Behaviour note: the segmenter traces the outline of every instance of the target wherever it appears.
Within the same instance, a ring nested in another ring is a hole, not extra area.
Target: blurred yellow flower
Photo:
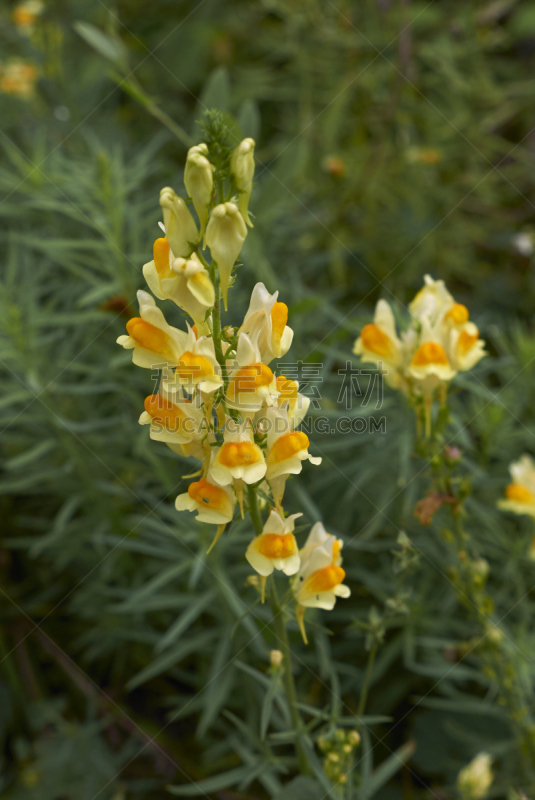
[[[24,2],[20,3],[13,9],[12,16],[13,22],[22,33],[30,35],[37,20],[44,10],[44,4],[39,0],[27,0]]]
[[[512,481],[505,489],[505,499],[499,500],[497,504],[500,509],[506,511],[510,511],[520,515],[524,514],[535,518],[535,464],[531,456],[524,454],[517,462],[513,462],[509,467]]]
[[[494,778],[492,770],[492,759],[490,755],[486,753],[480,753],[465,767],[460,772],[457,779],[457,786],[462,796],[463,800],[483,800],[487,795]]]
[[[31,62],[20,59],[12,59],[4,63],[0,63],[0,91],[24,99],[28,99],[32,97],[34,93],[37,76],[37,67]]]

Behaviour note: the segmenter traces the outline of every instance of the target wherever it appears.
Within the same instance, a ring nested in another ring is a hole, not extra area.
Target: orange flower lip
[[[167,271],[172,275],[173,274],[169,266],[169,259],[170,247],[166,237],[155,239],[153,247],[153,257],[157,271],[160,277],[164,276]]]
[[[362,330],[360,336],[364,349],[369,351],[375,354],[386,358],[391,356],[393,351],[390,339],[376,324],[367,324]]]
[[[465,355],[471,350],[474,345],[478,340],[479,336],[479,332],[476,328],[476,332],[472,334],[465,330],[463,330],[460,334],[458,342],[458,348],[461,354]]]
[[[145,411],[150,414],[154,421],[162,424],[167,428],[177,431],[181,428],[182,423],[186,415],[179,406],[168,401],[158,394],[154,394],[146,398],[144,402]]]
[[[231,505],[227,494],[223,489],[208,482],[206,478],[202,478],[197,482],[192,482],[188,488],[188,495],[202,507],[219,511],[224,511],[226,506]]]
[[[308,449],[309,443],[308,435],[301,431],[294,431],[283,435],[275,441],[270,451],[268,458],[268,462],[273,463],[278,463],[283,462],[294,457],[300,452]]]
[[[412,365],[416,367],[422,367],[430,365],[449,366],[449,362],[443,346],[435,342],[425,342],[417,350],[412,360]]]
[[[343,582],[346,572],[340,567],[332,564],[313,573],[309,577],[305,582],[303,588],[308,592],[315,594],[331,591]]]
[[[535,502],[535,495],[526,487],[520,484],[514,483],[510,483],[505,490],[506,499],[513,501],[527,504]]]
[[[262,455],[258,446],[251,442],[247,441],[241,442],[227,442],[222,445],[218,458],[222,465],[229,468],[252,465],[261,460]]]
[[[281,375],[276,378],[277,391],[278,390],[280,394],[279,400],[296,399],[298,394],[298,387],[296,382],[289,379],[282,375]]]
[[[176,374],[181,378],[187,380],[199,381],[214,374],[214,369],[212,364],[209,359],[203,356],[194,354],[190,351],[185,351],[180,357],[176,370]]]
[[[459,303],[455,303],[446,314],[446,318],[456,324],[460,325],[466,323],[469,319],[469,312],[465,305]]]
[[[268,533],[264,533],[258,537],[257,548],[259,553],[269,558],[287,558],[297,552],[297,547],[293,533],[282,534]]]
[[[172,358],[175,356],[174,347],[171,337],[163,330],[139,317],[135,317],[126,322],[126,328],[128,333],[135,341],[139,346],[152,352]]]
[[[232,378],[229,385],[228,394],[231,399],[235,399],[238,394],[242,392],[254,392],[259,388],[271,384],[274,378],[272,370],[267,366],[261,363],[256,363],[240,369]]]
[[[286,304],[281,302],[275,302],[270,314],[272,325],[272,341],[275,350],[280,351],[281,339],[285,329],[288,319],[288,308]]]

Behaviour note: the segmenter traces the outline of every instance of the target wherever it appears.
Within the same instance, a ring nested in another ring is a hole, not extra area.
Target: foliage
[[[527,2],[281,2],[119,3],[112,8],[88,0],[48,4],[29,35],[18,30],[7,6],[2,11],[2,65],[15,56],[37,64],[37,84],[31,98],[1,94],[2,197],[1,376],[1,671],[2,796],[9,798],[165,798],[168,784],[183,796],[307,798],[340,797],[324,775],[322,741],[357,728],[361,736],[346,796],[384,800],[456,796],[456,777],[472,757],[483,751],[493,755],[495,799],[533,794],[533,562],[526,556],[534,532],[529,523],[496,510],[510,463],[532,447],[535,344],[531,313],[535,299],[529,243],[533,227],[533,53],[535,4]],[[301,712],[308,727],[313,776],[296,775],[289,709],[269,660],[270,613],[258,600],[243,553],[252,534],[244,521],[206,558],[211,533],[176,514],[173,503],[192,464],[150,441],[137,422],[146,382],[112,342],[123,331],[155,234],[161,185],[179,186],[186,148],[201,138],[195,119],[214,106],[238,135],[257,139],[253,229],[246,239],[232,303],[244,313],[254,282],[281,289],[296,332],[290,358],[320,367],[311,380],[323,397],[311,414],[326,430],[312,439],[324,465],[287,485],[288,509],[305,511],[307,525],[319,519],[345,540],[345,568],[354,594],[327,617],[310,616],[308,649],[291,622],[291,645]],[[414,413],[388,388],[380,410],[364,402],[366,376],[346,415],[354,419],[386,418],[386,434],[365,425],[362,433],[337,432],[342,375],[355,338],[380,296],[396,301],[400,317],[426,272],[445,281],[479,326],[490,354],[471,374],[458,378],[441,444],[461,448],[462,460],[450,465],[415,453]],[[464,551],[448,504],[423,527],[412,512],[432,484],[449,476],[463,508]],[[365,685],[370,688],[364,719],[357,714]],[[486,581],[477,570],[479,558],[490,564]]]

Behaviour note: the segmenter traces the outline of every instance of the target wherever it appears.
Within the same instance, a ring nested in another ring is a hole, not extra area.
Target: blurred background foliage
[[[306,525],[320,519],[346,542],[345,565],[354,595],[328,615],[311,615],[312,645],[306,649],[292,632],[298,690],[313,737],[335,725],[354,727],[370,649],[377,646],[362,742],[355,761],[355,797],[400,800],[454,798],[457,771],[482,749],[494,757],[494,798],[533,797],[533,682],[535,675],[533,563],[527,556],[533,531],[525,519],[512,519],[494,509],[511,461],[534,446],[534,283],[535,2],[508,0],[411,0],[215,2],[62,0],[46,3],[30,24],[13,3],[0,9],[1,365],[0,734],[3,748],[0,795],[9,800],[155,800],[173,791],[222,798],[316,798],[341,796],[314,778],[293,778],[288,713],[276,676],[269,671],[270,616],[246,581],[249,569],[242,555],[252,532],[242,522],[205,558],[210,533],[173,510],[191,467],[136,424],[149,383],[114,344],[131,310],[157,230],[159,188],[167,184],[179,189],[186,148],[202,138],[196,122],[207,107],[225,111],[235,135],[257,139],[257,182],[251,207],[255,216],[225,321],[238,323],[253,284],[261,279],[288,304],[295,340],[286,362],[305,364],[322,399],[311,412],[334,425],[338,416],[386,418],[386,432],[313,434],[313,452],[324,456],[322,467],[288,483],[288,511],[304,511]],[[470,552],[491,564],[485,598],[477,575],[456,581],[448,540],[449,510],[441,509],[426,528],[412,514],[429,485],[425,462],[413,456],[413,412],[388,390],[379,411],[354,389],[349,411],[340,390],[353,341],[380,296],[395,302],[399,316],[427,273],[444,280],[480,327],[491,354],[472,375],[458,379],[446,441],[465,453],[457,475],[465,493]],[[501,639],[487,636],[490,622],[500,627]]]

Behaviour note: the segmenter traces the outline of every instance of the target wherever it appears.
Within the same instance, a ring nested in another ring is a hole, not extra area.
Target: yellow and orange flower
[[[139,423],[143,425],[150,425],[150,438],[154,440],[173,444],[186,445],[203,438],[206,433],[206,418],[203,410],[197,402],[186,400],[180,391],[171,395],[165,389],[165,372],[160,387],[159,393],[148,396],[144,402],[144,410],[139,419]]]
[[[255,444],[253,433],[249,425],[245,423],[238,425],[230,418],[226,422],[223,445],[214,450],[214,456],[210,468],[210,475],[215,482],[223,486],[229,485],[235,480],[241,480],[248,484],[256,483],[264,477],[266,472],[266,465],[263,452],[259,446]]]
[[[226,394],[227,406],[249,414],[257,412],[264,406],[271,406],[276,402],[278,395],[276,379],[271,369],[262,362],[259,349],[246,333],[240,333],[238,340],[236,357],[229,365],[229,382]]]
[[[197,338],[195,331],[188,325],[188,332],[184,342],[183,348],[176,361],[176,368],[172,379],[166,385],[167,391],[172,391],[181,386],[191,393],[197,388],[205,394],[211,394],[223,385],[220,367],[215,354],[213,338],[202,336]]]
[[[278,301],[278,292],[270,294],[263,283],[257,283],[253,290],[248,310],[239,332],[247,333],[252,341],[256,343],[260,354],[260,360],[267,365],[275,358],[279,358],[285,355],[291,346],[294,331],[287,325],[288,315],[288,307],[283,303]]]
[[[391,385],[397,387],[400,381],[400,370],[403,358],[402,344],[397,335],[395,322],[391,306],[384,300],[379,300],[376,307],[373,323],[369,323],[362,328],[359,338],[355,342],[353,352],[361,357],[362,362],[370,362],[382,366],[387,382]]]
[[[143,265],[143,274],[150,289],[159,300],[169,299],[192,317],[198,327],[203,326],[206,313],[214,305],[215,299],[214,288],[207,270],[202,265],[194,253],[190,255],[188,259],[180,258],[175,258],[166,237],[156,239],[153,248],[153,260]],[[208,333],[206,328],[202,333]]]
[[[168,325],[162,312],[156,305],[154,299],[146,292],[140,290],[137,294],[140,310],[140,317],[131,318],[127,323],[127,335],[118,336],[117,343],[127,349],[133,349],[133,363],[141,367],[150,369],[161,368],[165,365],[176,365],[179,357],[183,351],[187,336],[184,332]]]
[[[36,66],[32,62],[14,58],[0,64],[0,92],[18,97],[25,100],[31,99],[33,97],[38,74]]]
[[[535,518],[535,464],[531,456],[524,454],[517,462],[513,462],[509,467],[512,481],[505,489],[505,499],[499,500],[497,505],[501,510],[508,511],[521,515],[525,514]]]
[[[198,481],[191,483],[187,492],[180,495],[176,498],[175,506],[177,510],[188,510],[193,512],[197,511],[196,519],[200,522],[206,522],[211,524],[224,525],[232,520],[236,500],[231,488],[216,485],[208,478],[203,477]]]
[[[296,601],[302,608],[315,607],[330,610],[334,607],[337,597],[348,598],[351,593],[349,587],[343,584],[345,577],[345,572],[341,566],[341,554],[342,541],[326,532],[322,524],[318,522],[314,525],[304,546],[300,552],[301,560],[301,566],[292,586]]]
[[[293,474],[298,474],[302,471],[303,461],[309,460],[313,465],[319,465],[323,459],[309,455],[308,448],[310,443],[308,437],[304,432],[292,430],[289,421],[287,411],[282,409],[271,408],[266,410],[265,415],[267,434],[267,445],[268,449],[266,478],[270,483],[272,479]]]
[[[262,533],[251,541],[245,555],[248,562],[261,576],[265,577],[271,574],[275,569],[280,570],[287,575],[293,575],[298,572],[300,565],[300,556],[293,531],[296,519],[302,516],[301,512],[285,518],[275,510],[272,510],[263,528]]]
[[[282,409],[286,409],[290,428],[293,430],[299,426],[306,414],[310,405],[310,398],[305,396],[298,391],[299,387],[299,382],[287,378],[283,375],[276,377],[276,386],[279,393],[277,400],[278,407]]]

